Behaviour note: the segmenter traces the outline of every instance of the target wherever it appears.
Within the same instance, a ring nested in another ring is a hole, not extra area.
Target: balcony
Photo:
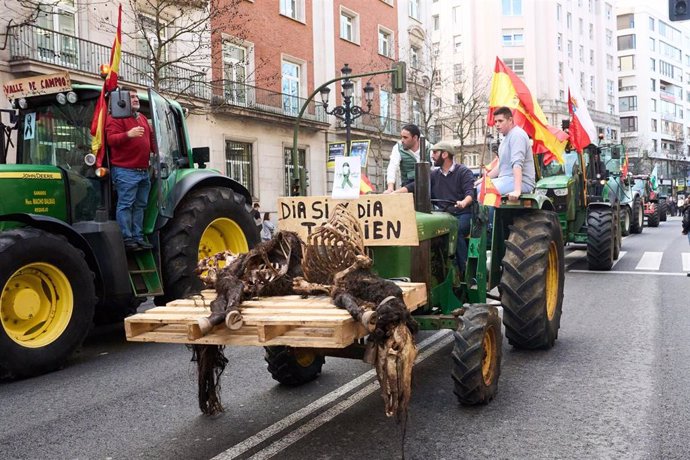
[[[400,120],[387,117],[383,117],[378,114],[367,114],[353,121],[351,128],[353,131],[358,130],[366,132],[368,134],[372,134],[376,135],[380,133],[385,136],[399,136],[401,130],[405,123]],[[345,124],[343,120],[337,119],[336,120],[335,128],[339,130],[345,130]]]

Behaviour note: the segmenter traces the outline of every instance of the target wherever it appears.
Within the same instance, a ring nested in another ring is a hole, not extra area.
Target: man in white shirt
[[[401,131],[401,139],[392,149],[386,175],[387,183],[387,187],[384,193],[390,193],[394,191],[398,171],[400,171],[401,185],[402,187],[414,180],[415,168],[415,164],[420,161],[420,157],[419,153],[420,147],[420,131],[418,126],[413,124],[408,124],[403,127]]]

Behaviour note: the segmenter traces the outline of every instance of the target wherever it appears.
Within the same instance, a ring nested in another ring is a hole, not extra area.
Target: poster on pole
[[[355,140],[351,142],[351,156],[355,156],[360,157],[360,163],[361,167],[366,167],[371,140]],[[335,158],[341,156],[345,156],[346,142],[330,142],[328,145],[328,159],[327,166],[330,170],[335,167]]]
[[[329,142],[328,145],[328,158],[327,167],[332,170],[335,166],[335,158],[344,156],[345,146],[345,142]]]
[[[332,196],[333,199],[355,199],[359,197],[360,189],[361,172],[360,157],[347,157],[341,156],[335,158],[335,169]]]

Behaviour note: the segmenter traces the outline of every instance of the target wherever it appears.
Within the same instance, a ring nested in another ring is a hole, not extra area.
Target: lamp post
[[[366,103],[366,110],[359,106],[353,104],[354,84],[349,77],[353,70],[345,63],[340,72],[345,79],[341,82],[343,104],[339,106],[335,106],[332,110],[328,110],[328,101],[330,92],[330,88],[324,86],[320,91],[321,99],[325,112],[329,115],[333,115],[344,122],[346,130],[346,145],[345,156],[349,156],[351,148],[351,126],[353,121],[365,114],[370,113],[373,100],[374,87],[367,81],[364,91]]]

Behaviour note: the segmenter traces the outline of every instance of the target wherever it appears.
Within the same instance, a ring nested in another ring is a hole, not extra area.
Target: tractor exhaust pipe
[[[426,213],[431,213],[430,188],[430,165],[426,153],[426,140],[424,136],[420,136],[420,161],[415,164],[415,211]]]

